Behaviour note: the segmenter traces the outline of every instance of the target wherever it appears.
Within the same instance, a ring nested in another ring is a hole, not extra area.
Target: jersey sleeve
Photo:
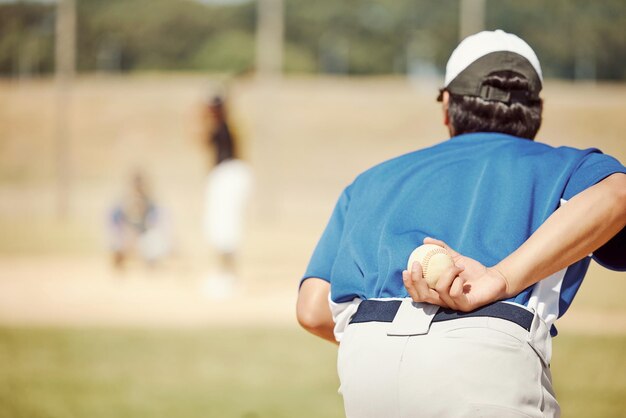
[[[565,200],[569,200],[577,194],[594,185],[610,175],[617,173],[626,173],[626,168],[616,159],[610,156],[603,154],[597,150],[588,150],[591,152],[586,155],[571,177],[566,187],[563,197]],[[623,230],[592,254],[593,259],[601,265],[612,270],[626,271],[626,240],[626,229]]]
[[[313,277],[322,279],[330,282],[330,275],[339,247],[344,228],[346,215],[350,201],[349,192],[349,187],[343,191],[336,204],[329,221],[314,251],[300,284],[305,280]]]
[[[613,270],[622,271],[626,271],[626,228],[624,228],[608,242],[593,253],[593,259],[604,267]]]
[[[594,185],[612,174],[619,173],[626,173],[626,168],[618,160],[595,149],[590,149],[571,176],[567,184],[563,195],[563,199],[568,200],[588,188]]]

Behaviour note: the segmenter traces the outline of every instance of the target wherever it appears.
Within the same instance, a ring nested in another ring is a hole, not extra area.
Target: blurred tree
[[[254,64],[254,38],[250,33],[240,30],[229,30],[220,33],[205,40],[199,49],[196,51],[191,64],[194,69],[202,70],[209,69],[222,72],[230,71],[238,73],[244,72],[251,69]],[[228,49],[223,46],[228,44]]]
[[[175,70],[237,72],[249,69],[254,65],[257,4],[251,0],[77,0],[78,10],[78,71],[106,71]],[[320,72],[354,74],[378,74],[441,71],[458,40],[460,0],[340,0],[285,0],[285,34],[284,69],[291,72]],[[505,0],[485,0],[485,25],[487,29],[499,28],[519,34],[537,51],[547,77],[626,80],[626,2],[619,0],[588,1],[584,0],[521,1]],[[20,71],[31,74],[48,73],[53,70],[54,4],[22,1],[0,2],[0,75],[16,76]]]
[[[115,37],[119,50],[121,69],[126,70],[171,70],[200,69],[216,71],[235,70],[242,65],[242,56],[253,52],[243,44],[253,43],[254,9],[248,4],[232,6],[208,6],[188,0],[109,0],[105,2],[97,0],[79,0],[79,30],[80,50],[79,68],[83,70],[95,69],[97,63],[98,53],[104,39],[111,35]],[[211,48],[216,58],[207,58],[211,53],[207,52],[207,48]]]
[[[0,4],[0,74],[16,76],[26,76],[52,72],[54,59],[54,17],[55,9],[54,5],[33,3],[20,3],[10,4]]]
[[[487,10],[487,27],[491,29],[500,28],[520,35],[532,45],[540,59],[546,76],[566,78],[592,78],[622,80],[626,79],[626,3],[622,0],[606,0],[595,2],[580,0],[564,0],[547,2],[539,0],[528,0],[524,2],[509,0],[491,1]]]

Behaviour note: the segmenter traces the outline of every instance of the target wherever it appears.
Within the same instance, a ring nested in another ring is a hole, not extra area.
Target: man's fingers
[[[413,281],[413,284],[418,293],[420,297],[421,301],[425,301],[429,302],[432,297],[430,290],[426,281],[423,277],[423,272],[420,263],[416,261],[413,264],[411,277]]]
[[[413,299],[416,301],[427,301],[429,296],[428,287],[424,278],[423,277],[423,272],[421,264],[417,261],[414,261],[411,267],[410,276],[412,286],[415,290],[418,296],[417,300]]]
[[[424,244],[432,244],[440,246],[446,249],[448,252],[452,257],[456,257],[460,255],[460,254],[450,247],[443,241],[430,237],[426,237],[423,241]]]
[[[431,237],[425,237],[423,241],[424,244],[432,244],[437,245],[442,247],[446,247],[446,246],[445,242]]]
[[[428,288],[428,298],[426,302],[444,307],[445,308],[450,308],[450,307],[440,296],[434,289]]]
[[[423,278],[421,265],[416,261],[411,267],[411,271],[403,271],[402,276],[404,285],[414,302],[425,302],[445,307],[449,305],[443,301],[435,290],[429,288],[425,279]]]
[[[464,296],[464,287],[466,280],[462,278],[458,275],[454,280],[450,288],[450,296],[455,299],[458,299]]]
[[[456,266],[452,266],[443,272],[439,278],[436,284],[435,289],[442,300],[453,309],[457,309],[457,303],[455,299],[451,296],[452,287],[457,277],[463,269]]]
[[[415,301],[419,301],[419,296],[414,286],[413,282],[411,278],[411,274],[409,271],[405,270],[402,273],[403,283],[405,287],[411,298]]]

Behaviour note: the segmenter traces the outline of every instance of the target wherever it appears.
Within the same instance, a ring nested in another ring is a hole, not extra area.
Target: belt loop
[[[528,341],[531,346],[538,354],[546,367],[549,367],[550,361],[551,360],[552,344],[550,330],[538,313],[536,309],[532,308],[533,313],[534,315],[530,331],[528,335]]]
[[[403,300],[393,321],[390,325],[387,334],[389,336],[407,336],[427,334],[434,316],[439,308],[439,306],[425,303],[414,302],[409,298]]]

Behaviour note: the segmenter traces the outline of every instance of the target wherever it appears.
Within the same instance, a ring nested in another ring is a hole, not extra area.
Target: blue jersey
[[[315,277],[329,281],[331,285],[331,299],[335,304],[360,299],[409,297],[402,283],[402,272],[406,267],[409,255],[427,236],[440,239],[462,254],[475,259],[487,266],[495,265],[514,251],[562,204],[580,192],[614,173],[626,173],[626,168],[615,159],[595,149],[580,150],[568,147],[556,147],[499,133],[473,133],[458,136],[434,146],[398,157],[371,168],[357,177],[341,194],[327,226],[314,252],[303,279]],[[510,301],[534,308],[550,325],[567,310],[582,282],[590,261],[588,257],[524,290]]]

